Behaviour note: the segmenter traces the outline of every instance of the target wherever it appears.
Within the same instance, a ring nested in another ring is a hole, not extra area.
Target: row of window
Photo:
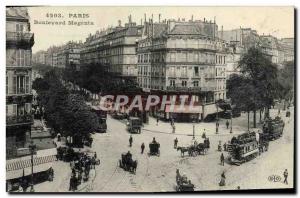
[[[215,100],[220,100],[221,99],[225,100],[226,98],[225,97],[225,93],[215,93]]]
[[[151,54],[139,54],[138,57],[138,63],[148,63],[155,62],[153,63],[158,62],[164,62],[165,60],[165,54],[163,53],[155,53]]]
[[[31,64],[31,50],[17,49],[7,49],[6,52],[6,62],[7,66],[30,66]]]
[[[224,68],[216,68],[215,72],[217,73],[215,73],[216,77],[225,77],[226,75],[226,69]]]
[[[226,80],[224,79],[217,79],[217,84],[216,82],[217,86],[217,90],[224,90],[226,87],[225,88],[226,84]]]
[[[220,64],[225,64],[226,60],[226,56],[222,55],[216,55],[215,62],[215,63]]]
[[[25,103],[25,105],[21,105],[15,104],[6,105],[6,115],[9,116],[23,116],[31,113],[31,103]]]
[[[166,55],[168,56],[166,57],[165,53],[159,53],[149,54],[147,53],[138,55],[138,63],[164,62],[165,60],[168,62],[196,62],[214,64],[226,64],[226,56],[222,55],[215,55],[215,57],[213,53],[192,52],[191,52],[183,52],[179,51],[175,52],[172,52]]]
[[[29,76],[13,76],[12,78],[12,82],[6,75],[6,94],[29,94],[31,93],[30,78]]]

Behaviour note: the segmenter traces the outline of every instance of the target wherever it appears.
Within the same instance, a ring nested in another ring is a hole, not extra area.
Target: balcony
[[[27,46],[32,47],[34,43],[34,35],[33,33],[25,32],[6,32],[6,42],[7,46]]]
[[[33,124],[33,116],[30,114],[26,115],[12,116],[6,116],[6,125],[8,126],[25,125],[29,124]]]
[[[31,103],[33,98],[32,92],[28,94],[19,95],[15,94],[11,95],[6,95],[6,104],[18,104]]]
[[[185,92],[205,92],[211,91],[215,90],[211,87],[178,87],[168,86],[167,89],[167,91]]]

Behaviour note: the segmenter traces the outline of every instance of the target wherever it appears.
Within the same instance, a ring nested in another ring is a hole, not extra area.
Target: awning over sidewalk
[[[215,104],[209,104],[204,106],[205,115],[217,113],[217,108]],[[219,107],[219,112],[222,111]]]
[[[186,114],[190,113],[195,114],[195,113],[199,114],[197,113],[202,113],[202,106],[198,105],[192,105],[194,106],[186,105],[183,106],[179,105],[166,105],[165,110],[166,113],[188,113]]]
[[[31,166],[23,169],[20,169],[12,171],[7,171],[6,174],[6,180],[17,179],[15,178],[20,178],[24,175],[25,176],[31,175]],[[37,173],[41,172],[46,171],[52,166],[52,163],[45,163],[47,164],[42,164],[34,166],[33,169],[33,173]]]
[[[6,171],[8,172],[10,171],[21,170],[28,167],[31,167],[31,159],[24,159],[26,160],[21,160],[13,162],[6,162]],[[34,157],[33,160],[33,165],[36,166],[40,165],[41,164],[46,164],[52,162],[57,160],[55,159],[57,159],[55,155],[52,155],[50,156]]]

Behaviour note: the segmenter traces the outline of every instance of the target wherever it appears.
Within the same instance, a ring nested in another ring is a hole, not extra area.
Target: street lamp
[[[29,147],[31,154],[31,187],[30,191],[33,192],[34,192],[34,188],[33,185],[34,187],[33,174],[33,156],[36,149],[36,146],[33,142],[32,140],[29,146]]]
[[[217,108],[216,121],[216,134],[218,134],[218,130],[219,124],[218,119],[219,121],[218,114],[218,104],[216,103]]]
[[[230,126],[231,124],[230,129],[230,133],[232,133],[232,110],[231,112],[231,122]]]
[[[195,124],[193,124],[193,141],[195,138]]]

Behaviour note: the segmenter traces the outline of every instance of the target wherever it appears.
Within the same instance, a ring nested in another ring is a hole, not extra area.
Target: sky
[[[34,53],[40,50],[44,50],[53,45],[61,45],[71,40],[76,41],[82,40],[84,42],[86,37],[90,34],[109,26],[117,26],[120,19],[123,26],[128,20],[128,16],[131,15],[134,22],[140,24],[142,18],[144,21],[144,13],[148,19],[153,14],[154,21],[158,21],[159,15],[161,13],[161,20],[166,19],[172,19],[185,18],[186,21],[192,18],[192,14],[194,20],[203,20],[203,18],[214,21],[214,16],[220,31],[222,25],[224,30],[236,29],[240,27],[247,28],[251,28],[257,30],[258,34],[270,34],[279,38],[294,37],[294,7],[218,7],[176,7],[172,6],[164,7],[161,6],[157,7],[152,6],[146,7],[103,7],[99,6],[79,7],[53,7],[49,6],[45,7],[28,7],[31,26],[31,30],[35,35],[35,43],[32,49]],[[67,24],[69,20],[80,21],[89,21],[94,23],[94,25],[83,26],[67,25],[55,25],[33,24],[36,21],[66,21]],[[82,19],[74,18],[74,14],[88,14],[89,18]],[[62,14],[63,18],[50,18],[46,16],[52,13]],[[70,13],[73,17],[69,18]]]

